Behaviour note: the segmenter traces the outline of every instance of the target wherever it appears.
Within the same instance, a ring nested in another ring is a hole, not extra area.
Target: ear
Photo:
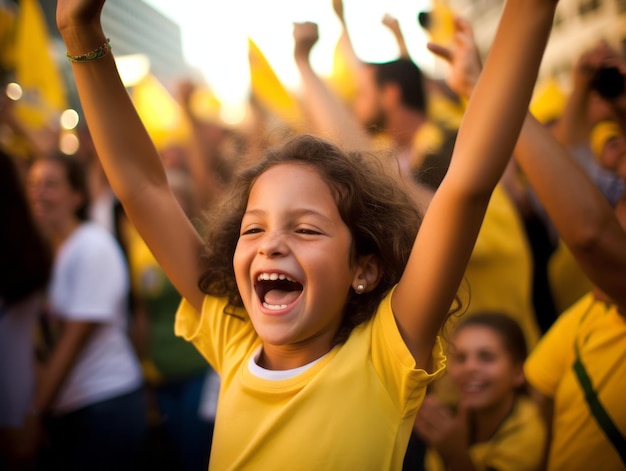
[[[513,377],[514,386],[517,388],[522,387],[525,383],[525,377],[523,368],[523,364],[519,364],[514,366],[515,369],[515,373]]]
[[[353,289],[358,293],[368,292],[374,289],[378,284],[382,275],[382,267],[379,258],[373,254],[368,255],[359,256],[357,260],[352,285]],[[360,284],[364,288],[362,289],[358,288]]]
[[[396,108],[401,102],[401,94],[400,87],[396,83],[390,82],[383,85],[381,92],[381,102],[385,109]]]

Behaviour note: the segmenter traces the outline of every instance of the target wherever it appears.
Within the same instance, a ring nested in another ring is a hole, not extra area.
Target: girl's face
[[[45,229],[52,229],[75,219],[75,212],[81,203],[82,199],[81,195],[71,187],[62,164],[48,159],[34,162],[28,173],[27,180],[27,192],[33,213],[40,224]]]
[[[287,347],[292,350],[314,352],[311,361],[329,351],[334,336],[340,326],[343,309],[357,271],[356,265],[350,265],[351,234],[340,216],[334,199],[328,186],[312,166],[293,163],[276,165],[264,172],[253,185],[241,226],[240,236],[234,257],[234,265],[237,283],[245,306],[256,330],[266,346]]]
[[[516,389],[524,383],[523,368],[521,364],[515,364],[505,347],[501,335],[489,327],[478,325],[464,326],[454,335],[450,348],[450,363],[449,370],[451,378],[458,388],[462,398],[467,407],[474,410],[489,409],[513,398]]]

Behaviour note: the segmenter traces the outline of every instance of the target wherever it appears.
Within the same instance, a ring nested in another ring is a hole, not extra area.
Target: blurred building
[[[567,87],[571,79],[571,68],[581,53],[596,44],[598,40],[604,38],[614,47],[626,56],[626,0],[559,0],[554,25],[541,67],[540,78],[552,77]],[[449,0],[449,4],[456,12],[470,21],[474,28],[476,40],[483,55],[487,52],[495,33],[503,4],[503,0]]]
[[[106,0],[102,15],[102,24],[106,35],[110,38],[112,47],[116,57],[135,54],[144,54],[150,61],[150,73],[164,84],[169,85],[178,78],[195,74],[193,70],[185,61],[183,56],[181,34],[179,25],[142,0]],[[55,20],[56,1],[39,0],[46,17],[49,31],[59,49],[59,57],[64,55],[65,49],[58,32]],[[61,65],[68,85],[69,97],[72,107],[80,110],[80,105],[76,94],[73,88],[73,81],[69,61],[62,61]]]
[[[189,71],[189,67],[185,62],[183,57],[180,27],[174,22],[146,3],[140,0],[107,0],[102,13],[102,22],[104,31],[111,39],[111,43],[116,55],[136,54],[140,53],[148,56],[151,64],[151,72],[161,80],[166,81],[181,76]],[[49,30],[54,37],[59,37],[55,21],[56,1],[39,0],[47,18]]]

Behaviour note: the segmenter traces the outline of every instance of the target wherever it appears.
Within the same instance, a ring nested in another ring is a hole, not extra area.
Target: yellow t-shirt
[[[210,469],[297,470],[400,470],[415,416],[424,396],[426,387],[445,368],[445,360],[438,340],[433,351],[433,373],[418,369],[397,328],[388,295],[382,302],[372,320],[355,328],[346,342],[336,347],[319,361],[290,379],[270,380],[253,375],[248,365],[261,343],[245,311],[229,309],[225,299],[205,297],[201,317],[184,299],[177,314],[175,329],[177,334],[194,343],[221,376],[221,384]]]
[[[474,313],[487,311],[498,312],[508,315],[518,322],[524,333],[530,350],[538,341],[539,331],[532,304],[532,255],[521,219],[513,203],[500,184],[494,190],[465,273],[465,278],[469,287],[469,298],[466,284],[462,283],[459,294],[467,310],[463,316],[470,316]],[[449,319],[453,324],[457,317],[453,316]]]
[[[546,443],[546,427],[537,407],[531,399],[525,396],[519,396],[509,417],[504,421],[490,440],[472,445],[469,449],[471,459],[477,471],[495,470],[502,471],[535,471],[539,466],[542,460],[544,447]],[[443,471],[447,468],[435,451],[428,449],[426,457],[426,471]]]
[[[575,346],[579,349],[579,357],[586,370],[598,398],[622,436],[626,436],[626,409],[624,397],[626,390],[626,319],[618,313],[616,307],[596,300],[590,292],[583,297],[568,310],[561,315],[541,340],[526,362],[525,371],[529,383],[540,392],[554,400],[552,441],[549,453],[548,470],[625,470],[625,465],[591,413],[573,366],[576,359]]]

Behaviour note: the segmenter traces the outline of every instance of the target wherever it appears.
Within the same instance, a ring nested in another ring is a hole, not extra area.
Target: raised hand
[[[482,68],[480,57],[474,38],[472,27],[468,21],[459,17],[455,17],[455,31],[454,40],[452,46],[448,47],[431,42],[427,44],[427,48],[436,55],[447,61],[451,67],[446,82],[451,89],[457,94],[466,98],[470,96],[473,89],[480,75]]]
[[[317,42],[319,38],[318,27],[317,23],[307,22],[302,23],[294,23],[293,35],[295,44],[294,49],[294,55],[296,59],[308,59],[310,53],[313,47]]]
[[[416,433],[430,446],[437,450],[442,457],[447,461],[447,457],[457,457],[462,454],[466,454],[468,446],[467,421],[465,410],[461,405],[456,413],[455,413],[443,404],[434,396],[427,396],[418,412],[414,426]]]
[[[101,13],[105,0],[58,0],[56,12],[56,20],[59,30],[62,31],[76,27],[99,23]]]
[[[391,15],[387,13],[383,17],[381,22],[385,26],[393,33],[395,34],[399,34],[401,32],[399,22],[396,18]]]

